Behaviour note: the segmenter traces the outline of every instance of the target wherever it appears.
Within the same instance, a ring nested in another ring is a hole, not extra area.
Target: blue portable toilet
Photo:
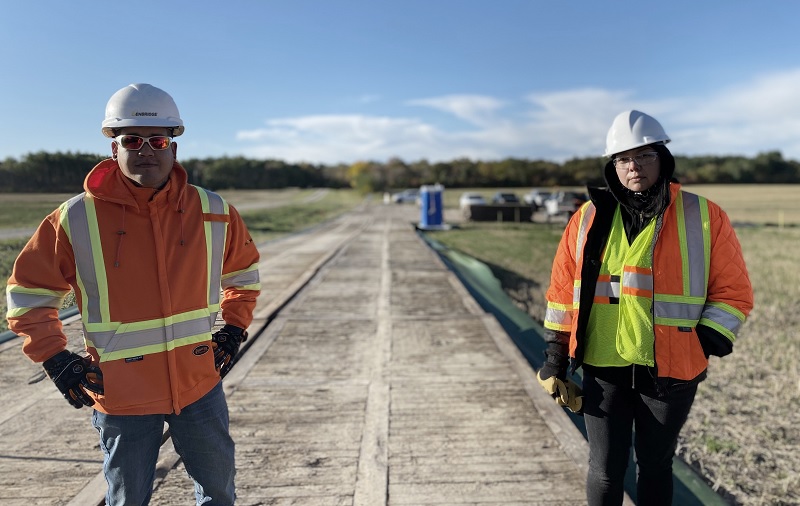
[[[444,187],[440,184],[424,185],[420,187],[420,221],[419,228],[424,229],[438,229],[447,228],[443,222],[443,193]]]

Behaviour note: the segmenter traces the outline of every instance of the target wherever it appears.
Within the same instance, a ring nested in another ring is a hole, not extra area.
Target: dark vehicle
[[[492,199],[492,203],[497,204],[519,204],[520,202],[518,198],[514,193],[503,192],[499,192],[494,195]]]

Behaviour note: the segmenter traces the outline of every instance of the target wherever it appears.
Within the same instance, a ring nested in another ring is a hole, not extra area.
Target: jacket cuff
[[[540,375],[542,379],[546,379],[550,377],[555,376],[560,379],[565,379],[567,370],[569,365],[569,335],[565,333],[551,330],[545,330],[544,338],[548,345],[544,352],[545,356],[545,361],[540,370]]]
[[[733,342],[725,336],[712,328],[698,323],[695,329],[704,353],[706,357],[713,356],[723,357],[731,353],[733,348]]]

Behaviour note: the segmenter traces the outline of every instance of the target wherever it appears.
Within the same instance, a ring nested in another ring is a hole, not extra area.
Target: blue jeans
[[[94,410],[92,423],[100,435],[100,445],[104,454],[104,474],[108,483],[107,506],[146,506],[150,501],[155,475],[155,470],[165,422],[169,424],[174,446],[184,463],[186,470],[194,482],[197,505],[212,506],[230,506],[234,504],[235,496],[234,477],[235,473],[234,454],[234,443],[229,434],[229,419],[227,405],[220,381],[208,394],[182,410],[180,414],[134,415],[109,415]]]
[[[651,372],[645,366],[632,366],[617,368],[584,366],[583,384],[584,402],[584,417],[590,453],[587,481],[587,499],[590,506],[621,505],[623,499],[625,474],[629,459],[633,433],[635,427],[634,445],[637,468],[637,504],[652,506],[671,505],[673,493],[672,461],[680,431],[688,417],[698,386],[694,381],[671,387],[663,398],[657,395]]]

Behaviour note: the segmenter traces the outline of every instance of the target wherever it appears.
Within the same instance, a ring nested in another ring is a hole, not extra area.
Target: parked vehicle
[[[462,194],[459,199],[459,207],[463,217],[466,219],[472,219],[472,206],[477,205],[486,205],[486,199],[479,193],[468,192]]]
[[[523,196],[523,201],[536,209],[543,207],[545,202],[552,194],[551,190],[547,190],[535,188]]]
[[[516,194],[508,192],[497,192],[492,199],[492,203],[497,204],[519,204],[520,202]]]
[[[486,201],[481,194],[477,193],[468,192],[461,195],[459,199],[459,206],[462,211],[467,207],[471,205],[485,205]]]
[[[400,192],[393,194],[391,198],[393,202],[398,204],[409,203],[416,203],[419,198],[419,190],[415,189],[407,189]]]
[[[578,210],[582,204],[589,200],[588,196],[585,192],[569,191],[561,191],[555,193],[544,202],[548,218],[554,216],[563,215],[570,216]]]

